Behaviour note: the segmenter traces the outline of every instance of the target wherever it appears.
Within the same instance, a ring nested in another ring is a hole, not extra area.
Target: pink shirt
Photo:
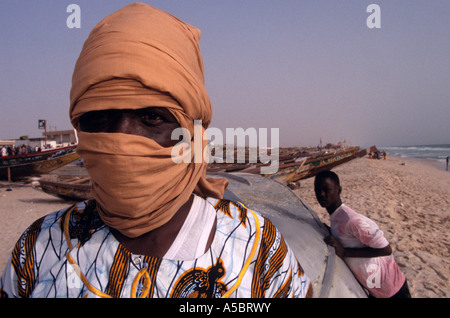
[[[347,264],[361,284],[375,297],[380,298],[390,297],[397,293],[404,283],[405,277],[396,264],[393,254],[388,256],[369,258],[344,257],[344,259]],[[375,222],[368,218],[362,215],[357,213],[343,204],[330,216],[331,230],[332,235],[337,238],[345,248],[360,248],[364,247],[379,248],[384,248],[389,244],[384,235]]]

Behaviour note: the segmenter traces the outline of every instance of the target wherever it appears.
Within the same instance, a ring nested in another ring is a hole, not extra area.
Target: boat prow
[[[64,166],[80,158],[80,157],[76,151],[76,145],[62,148],[49,150],[27,154],[14,156],[0,157],[0,179],[6,179],[9,181],[15,180],[24,177],[37,176],[48,173]]]

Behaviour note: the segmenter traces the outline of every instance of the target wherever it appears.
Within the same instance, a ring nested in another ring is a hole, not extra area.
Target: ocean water
[[[450,144],[440,144],[438,145],[424,145],[402,146],[378,147],[376,147],[380,150],[385,150],[388,155],[398,156],[408,158],[429,159],[440,162],[445,163],[446,157],[450,155]]]

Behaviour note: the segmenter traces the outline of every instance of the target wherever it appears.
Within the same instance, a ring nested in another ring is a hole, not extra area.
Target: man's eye
[[[155,125],[160,124],[166,121],[164,117],[158,114],[153,112],[149,112],[149,113],[142,114],[141,117],[142,122],[147,125]]]
[[[111,116],[110,116],[106,114],[100,114],[93,118],[92,119],[93,122],[99,124],[105,124],[111,122]]]
[[[96,112],[95,114],[89,113],[83,115],[80,119],[81,130],[89,132],[94,132],[99,131],[109,124],[111,120],[110,116],[105,115],[107,114],[98,113]]]

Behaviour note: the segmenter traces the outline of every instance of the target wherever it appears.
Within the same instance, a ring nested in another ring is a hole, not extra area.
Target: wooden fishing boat
[[[272,221],[279,230],[301,264],[302,268],[311,280],[313,287],[313,298],[366,298],[367,294],[345,263],[342,259],[336,256],[334,248],[324,243],[324,237],[330,234],[328,230],[314,211],[293,191],[279,182],[258,175],[238,172],[231,173],[217,173],[209,174],[208,177],[215,178],[225,178],[229,180],[229,185],[224,195],[225,199],[241,202],[248,208],[259,212]]]
[[[207,174],[236,172],[260,175],[277,181],[292,188],[297,188],[299,180],[315,176],[319,172],[325,170],[329,170],[339,165],[367,154],[367,150],[356,147],[352,147],[344,150],[337,150],[332,153],[307,154],[303,152],[296,152],[280,155],[278,167],[273,167],[278,171],[271,173],[261,174],[261,168],[269,166],[260,162],[254,163],[221,163],[209,164],[207,170]],[[91,198],[90,190],[91,186],[88,175],[74,176],[66,176],[64,174],[41,178],[40,182],[42,190],[47,193],[75,201]]]
[[[81,201],[86,200],[91,198],[91,183],[89,175],[72,176],[74,175],[44,175],[39,181],[40,186],[43,191],[48,194],[63,198],[64,199],[72,201]]]
[[[265,164],[259,161],[253,164],[245,163],[240,164],[238,163],[231,164],[223,163],[217,163],[208,165],[208,172],[242,172],[262,175],[268,178],[276,180],[286,185],[294,187],[296,182],[302,179],[309,178],[314,176],[321,171],[325,170],[329,170],[339,165],[359,157],[362,157],[367,154],[367,150],[356,147],[349,147],[351,148],[341,149],[328,153],[321,152],[310,154],[302,152],[296,152],[285,154],[280,154],[277,165],[270,163]],[[273,165],[272,169],[269,164]]]
[[[298,165],[290,164],[279,167],[279,172],[269,175],[264,176],[274,179],[290,186],[294,186],[297,181],[315,176],[320,172],[326,170],[330,170],[335,167],[350,161],[356,158],[362,157],[367,154],[367,151],[358,147],[353,147],[343,150],[328,154],[323,154],[309,157],[296,164]]]
[[[80,158],[76,151],[76,145],[65,147],[19,155],[0,157],[0,179],[7,179],[8,181],[15,180],[22,177],[36,176],[48,173],[63,166]]]

